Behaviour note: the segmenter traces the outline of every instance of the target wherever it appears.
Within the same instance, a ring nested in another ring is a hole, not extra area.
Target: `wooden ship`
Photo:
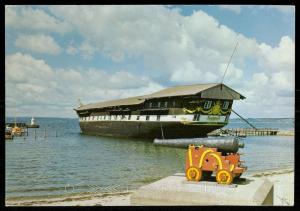
[[[246,98],[223,83],[211,83],[209,84],[202,84],[178,86],[167,88],[152,94],[122,99],[82,105],[74,109],[77,113],[81,130],[83,134],[107,136],[120,137],[147,138],[151,139],[158,138],[183,138],[204,137],[211,131],[224,127],[228,122],[231,111],[233,101]]]

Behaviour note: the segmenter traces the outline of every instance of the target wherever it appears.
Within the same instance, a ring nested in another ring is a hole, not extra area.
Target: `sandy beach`
[[[78,195],[47,199],[43,199],[27,200],[26,199],[20,200],[6,200],[6,206],[130,206],[130,196],[134,190],[129,190],[124,192],[107,193],[99,194],[78,194]],[[266,178],[274,183],[274,206],[292,206],[294,203],[294,169],[286,169],[284,170],[277,170],[261,172],[247,175],[245,176],[250,177],[255,177]]]

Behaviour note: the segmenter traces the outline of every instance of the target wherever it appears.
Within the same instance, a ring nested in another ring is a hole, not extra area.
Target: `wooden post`
[[[44,134],[44,138],[46,138],[46,129],[45,127]]]
[[[34,138],[36,141],[36,129],[34,129]]]

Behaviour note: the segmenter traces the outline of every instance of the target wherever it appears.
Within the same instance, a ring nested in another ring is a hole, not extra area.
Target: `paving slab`
[[[141,187],[132,194],[130,201],[131,205],[273,205],[273,193],[274,187],[273,183],[268,180],[263,178],[247,177],[236,180],[230,185],[222,185],[215,182],[213,177],[208,181],[193,182],[187,181],[185,175],[182,173],[178,173]]]

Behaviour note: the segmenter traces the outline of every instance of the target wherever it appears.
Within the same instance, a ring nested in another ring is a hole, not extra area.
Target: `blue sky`
[[[224,83],[246,96],[246,100],[235,102],[234,109],[245,117],[294,117],[294,86],[295,16],[294,6],[189,5],[153,6],[11,6],[7,5],[5,11],[5,48],[6,116],[13,116],[15,112],[20,116],[38,116],[77,117],[72,109],[78,106],[78,98],[84,103],[148,94],[170,86],[188,84],[219,82],[235,45],[237,41],[239,45],[230,65]]]

